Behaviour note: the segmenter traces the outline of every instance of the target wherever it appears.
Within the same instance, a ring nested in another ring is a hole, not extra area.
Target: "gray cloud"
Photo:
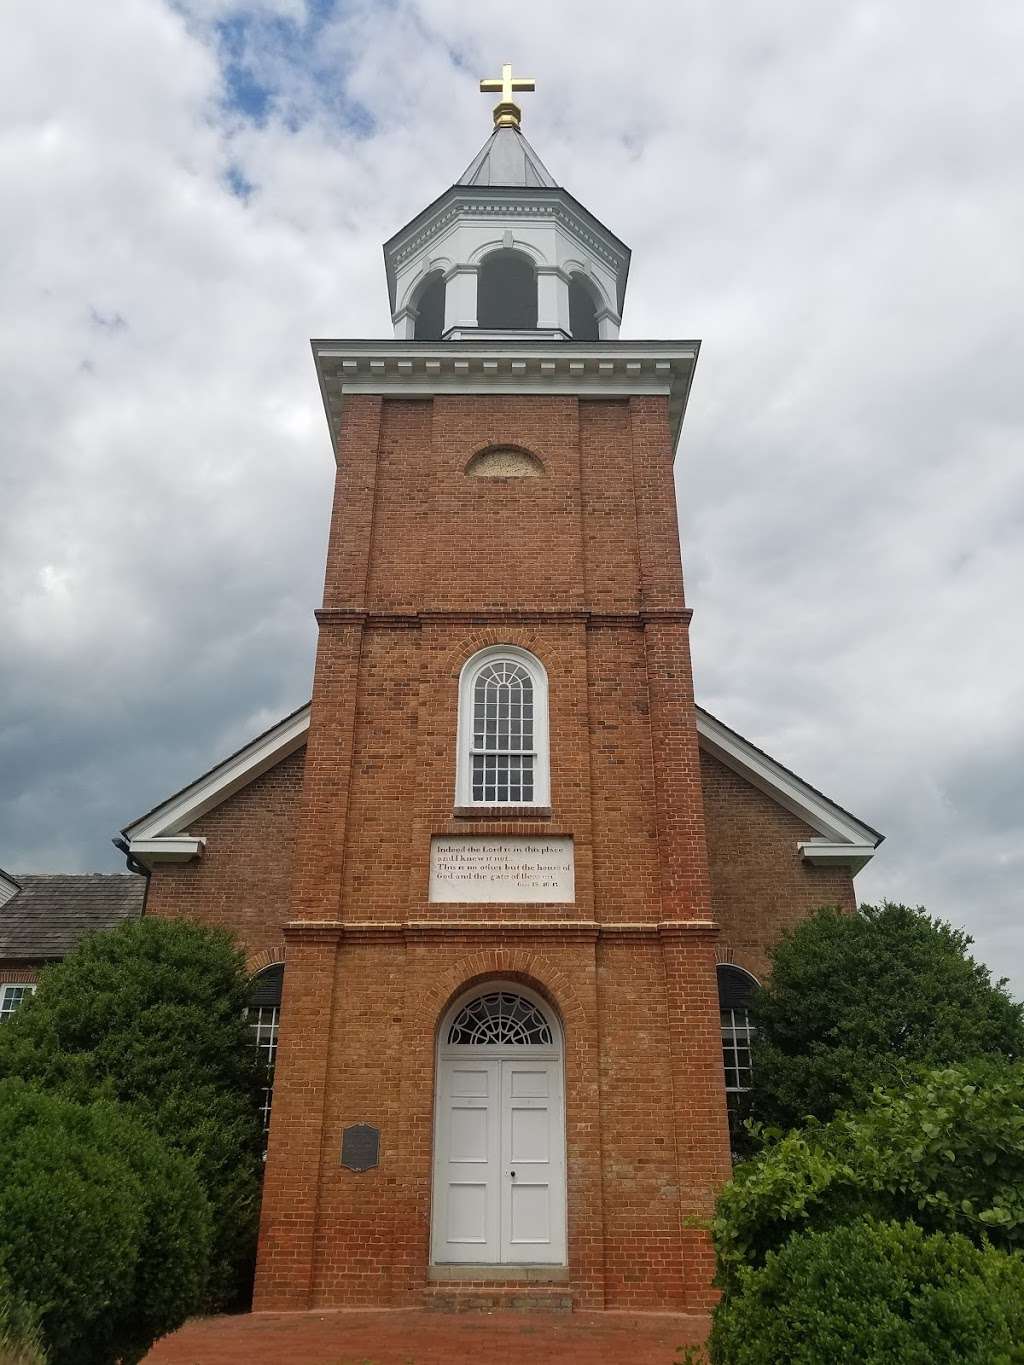
[[[1019,383],[1024,110],[1017,67],[1024,13],[1009,0],[969,11],[951,4],[633,6],[587,3],[519,7],[449,0],[339,5],[132,2],[114,12],[66,4],[60,16],[17,2],[0,23],[0,132],[3,331],[0,335],[0,865],[22,869],[115,867],[107,841],[118,827],[307,696],[333,468],[306,338],[388,334],[380,243],[459,174],[487,133],[488,111],[474,81],[506,59],[539,78],[525,128],[554,175],[634,247],[625,335],[701,337],[704,344],[677,465],[698,694],[709,708],[890,836],[858,889],[920,902],[972,930],[985,960],[1024,988],[1024,925],[1021,918],[1022,566],[1024,391]]]

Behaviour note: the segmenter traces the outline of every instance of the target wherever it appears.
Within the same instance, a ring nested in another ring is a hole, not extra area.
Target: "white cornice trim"
[[[135,841],[148,841],[182,833],[190,823],[223,802],[302,746],[308,729],[310,707],[308,703],[250,743],[199,779],[123,830],[134,850]]]
[[[839,866],[849,867],[853,876],[874,857],[875,844],[859,844],[831,843],[824,840],[816,840],[798,843],[798,848],[804,861],[816,866],[826,867]]]
[[[797,844],[802,859],[816,866],[849,866],[855,874],[873,855],[882,837],[698,706],[696,715],[699,746],[810,826],[821,838]],[[220,804],[305,744],[311,707],[307,704],[122,832],[128,837],[132,854],[148,866],[154,861],[186,861],[183,856],[173,856],[176,848],[190,858],[200,856],[203,839],[181,835],[186,825]]]
[[[673,446],[678,442],[700,344],[696,341],[577,342],[554,340],[493,341],[460,339],[437,342],[313,340],[311,344],[336,457],[340,459],[335,433],[346,398],[357,394],[402,397],[466,394],[572,395],[587,398],[617,398],[645,395],[667,395]]]
[[[714,717],[698,708],[697,726],[702,748],[805,822],[832,845],[868,847],[873,851],[882,836],[834,803]]]
[[[201,856],[205,842],[205,838],[186,836],[171,836],[173,837],[133,839],[129,840],[129,851],[136,861],[148,868],[161,864],[188,863]]]

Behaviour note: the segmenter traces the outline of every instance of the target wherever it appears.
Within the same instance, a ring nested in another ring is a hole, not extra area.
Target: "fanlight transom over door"
[[[565,1164],[561,1034],[541,1002],[520,985],[496,983],[456,1003],[445,1020],[439,1037],[435,1115],[435,1147],[432,1260],[436,1263],[510,1264],[565,1264]]]

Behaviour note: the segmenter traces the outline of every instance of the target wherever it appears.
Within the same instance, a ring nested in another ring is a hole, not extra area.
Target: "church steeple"
[[[629,248],[555,181],[521,130],[522,111],[512,99],[513,92],[534,89],[534,81],[513,76],[507,63],[500,79],[481,81],[481,91],[499,91],[492,133],[456,183],[388,241],[384,250],[395,338],[409,340],[526,339],[580,341],[613,340],[618,337],[630,257]]]

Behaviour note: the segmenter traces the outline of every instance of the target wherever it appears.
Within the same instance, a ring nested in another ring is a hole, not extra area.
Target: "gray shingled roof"
[[[114,927],[123,921],[141,917],[147,881],[142,875],[124,874],[12,874],[21,889],[0,908],[0,959],[35,960],[62,958],[88,933]]]
[[[489,186],[558,188],[556,183],[524,135],[517,128],[497,127],[456,184],[469,187]]]

